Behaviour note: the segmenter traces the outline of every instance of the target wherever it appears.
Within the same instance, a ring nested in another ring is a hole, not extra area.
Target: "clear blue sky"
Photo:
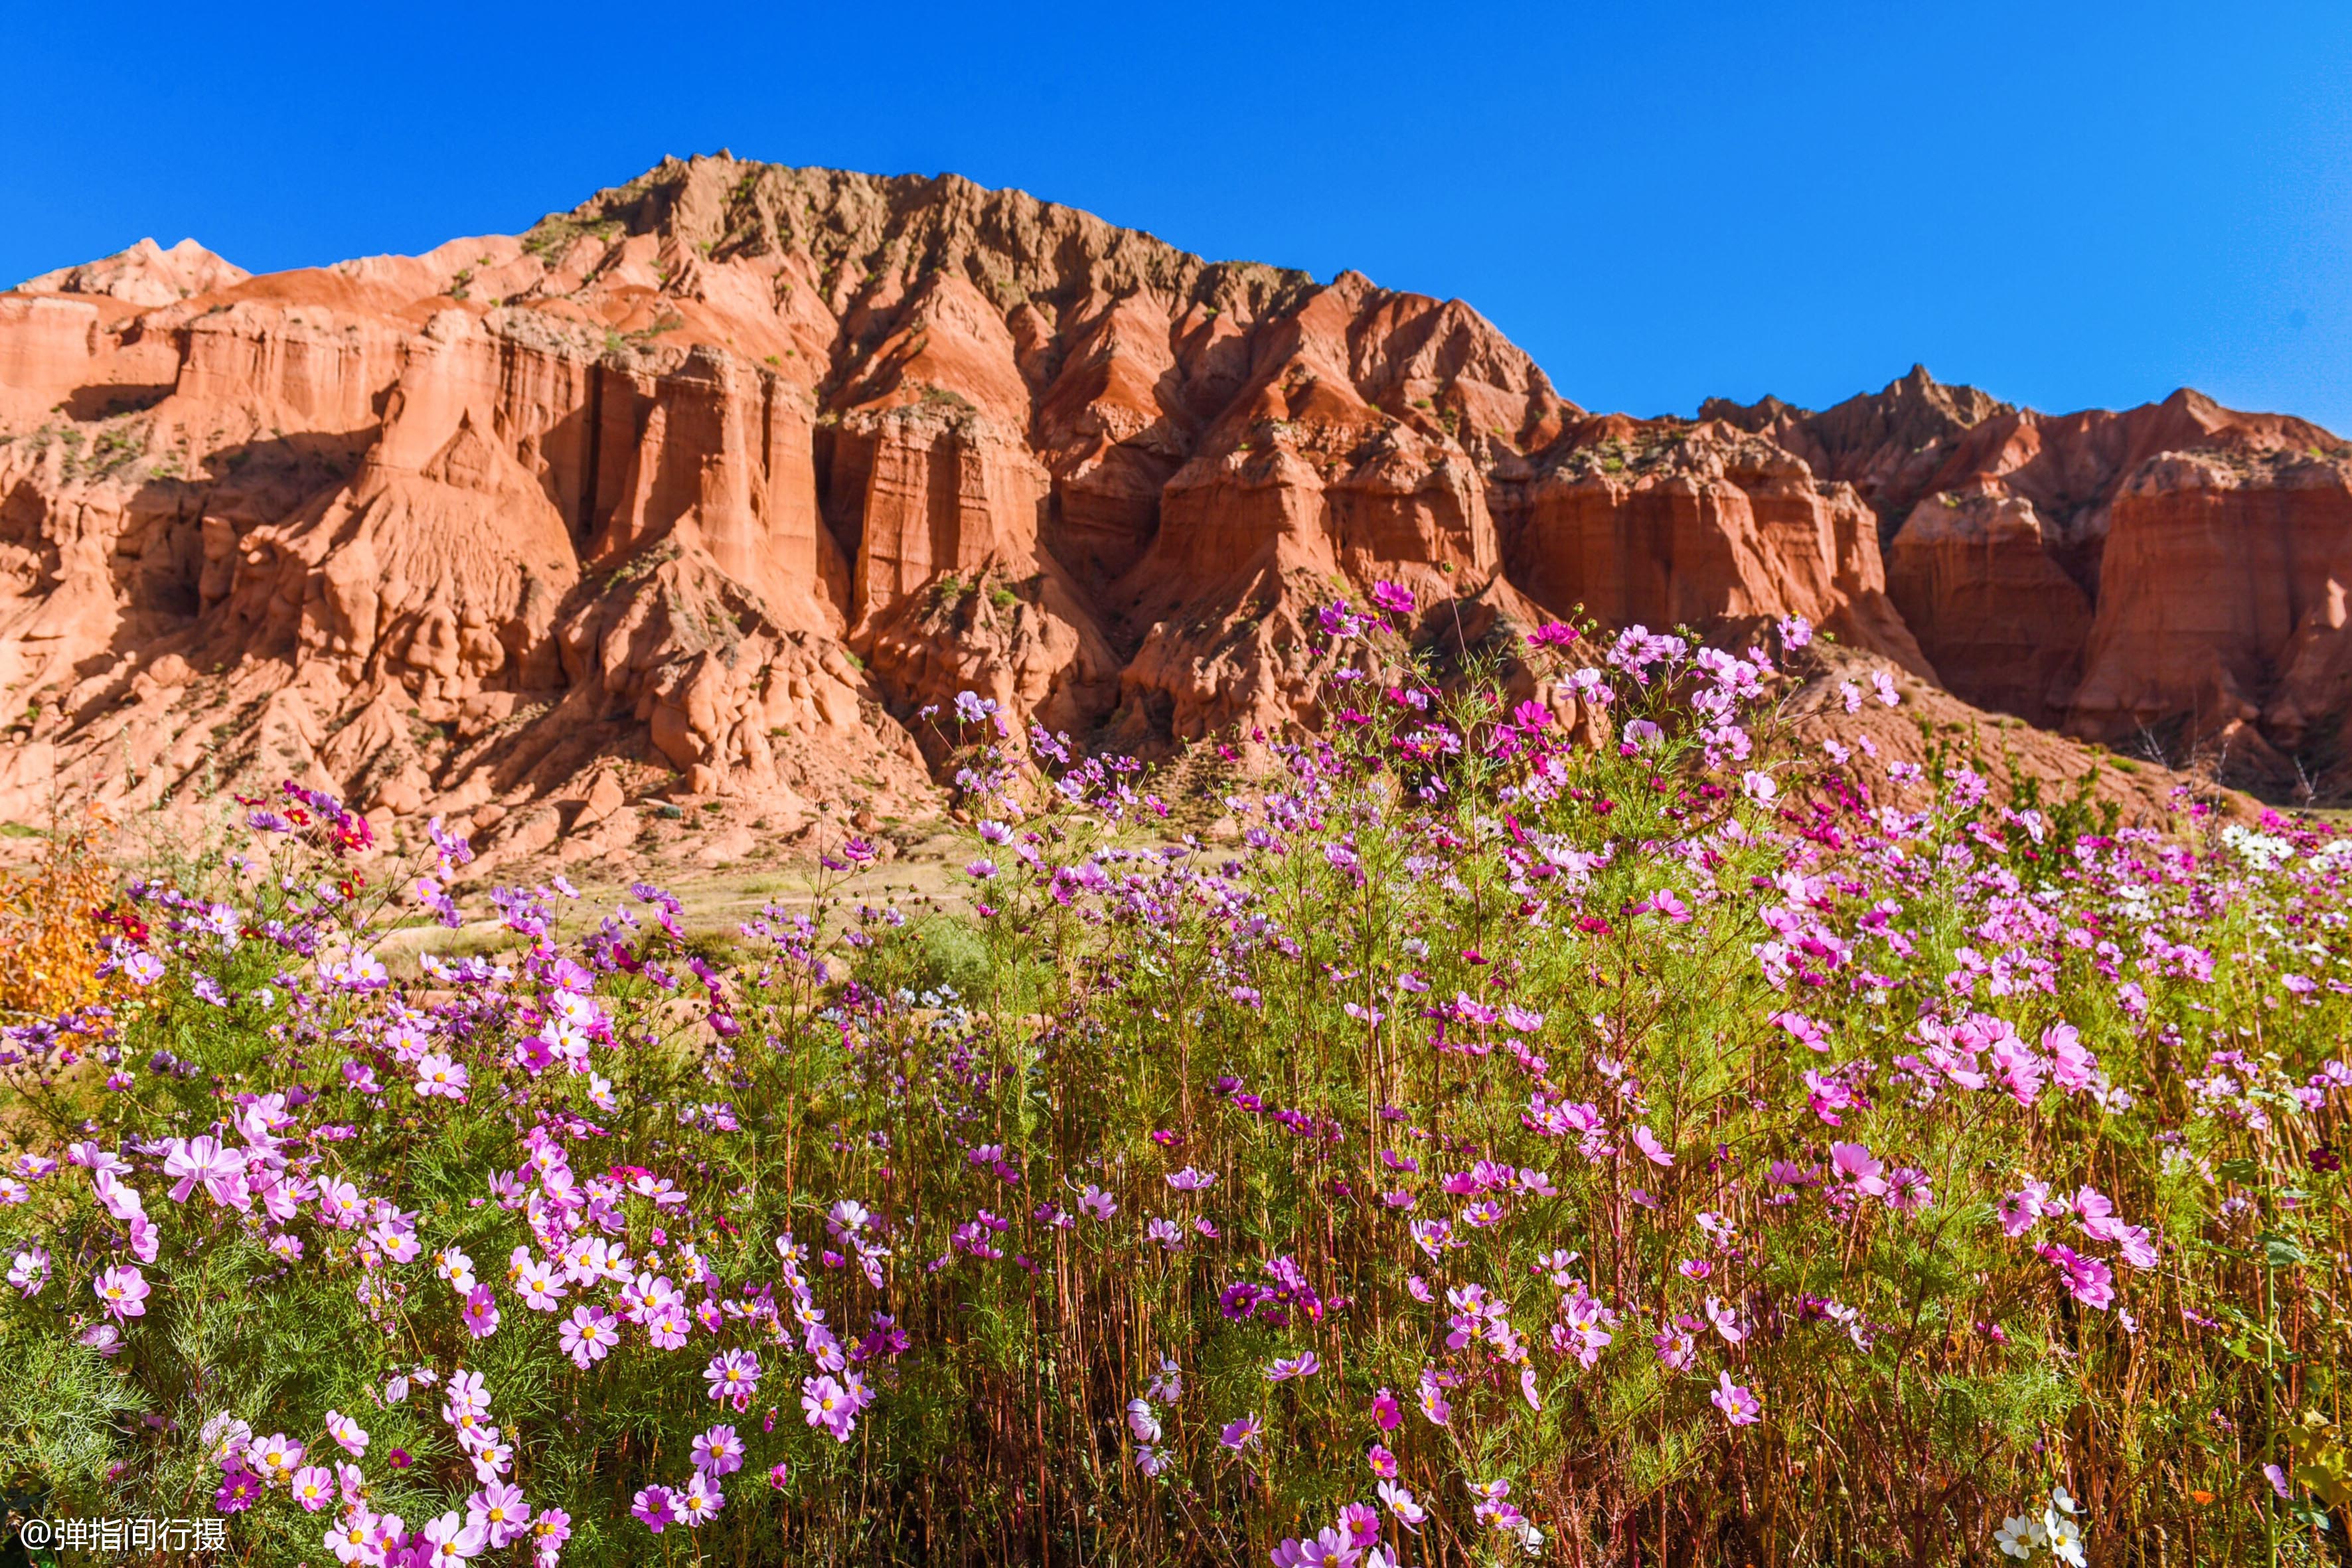
[[[1688,413],[1709,393],[1822,405],[1926,363],[1938,375],[2050,409],[2128,405],[2189,383],[2239,406],[2294,411],[2352,434],[2352,5],[2121,4],[1496,5],[601,5],[436,10],[415,6],[134,4],[18,7],[5,33],[9,84],[0,111],[0,280],[184,234],[258,271],[520,228],[669,154],[702,151],[887,173],[952,171],[1083,207],[1206,255],[1367,273],[1384,285],[1466,299],[1534,354],[1567,395],[1595,407]]]

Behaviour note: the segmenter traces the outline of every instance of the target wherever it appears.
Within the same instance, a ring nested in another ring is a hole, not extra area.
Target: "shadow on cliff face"
[[[280,436],[224,447],[210,454],[197,476],[156,470],[164,464],[144,460],[126,486],[102,475],[71,500],[85,515],[104,517],[112,538],[95,565],[104,580],[68,584],[52,504],[28,481],[19,482],[0,503],[0,542],[40,554],[42,574],[51,589],[77,592],[84,603],[69,633],[84,649],[68,667],[79,692],[69,711],[73,724],[86,724],[123,702],[139,676],[174,656],[193,670],[224,670],[247,658],[291,652],[290,642],[237,624],[225,612],[243,537],[327,498],[348,480],[374,432],[370,429],[338,435]]]
[[[88,423],[152,409],[173,391],[173,383],[142,385],[105,383],[76,388],[59,405],[59,411],[75,423]]]

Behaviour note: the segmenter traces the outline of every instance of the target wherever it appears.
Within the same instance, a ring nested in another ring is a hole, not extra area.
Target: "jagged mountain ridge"
[[[250,279],[191,246],[139,249],[0,294],[0,689],[30,711],[0,773],[0,815],[26,817],[59,772],[145,798],[243,773],[306,773],[393,814],[461,814],[509,847],[626,842],[635,798],[672,784],[795,824],[821,807],[885,807],[928,791],[919,711],[969,686],[1053,727],[1139,747],[1307,717],[1314,682],[1304,618],[1323,597],[1401,580],[1487,637],[1583,605],[1607,621],[1727,625],[1800,612],[1927,680],[1939,672],[1887,591],[1881,534],[1910,559],[1888,512],[1912,490],[2001,512],[1908,576],[1999,599],[2012,575],[2042,588],[2024,551],[1992,549],[2065,442],[2120,454],[2088,482],[2120,520],[2163,511],[2133,498],[2157,457],[2086,415],[2091,435],[1918,378],[1824,413],[1711,405],[1699,422],[1589,416],[1468,306],[1245,263],[1211,263],[1071,209],[950,177],[889,179],[720,158],[673,161],[520,235]],[[2283,458],[2312,426],[2191,408],[2198,494],[2312,492],[2318,510],[2287,531],[2339,528],[2340,459]],[[1967,698],[1974,646],[1925,614],[1956,670]]]

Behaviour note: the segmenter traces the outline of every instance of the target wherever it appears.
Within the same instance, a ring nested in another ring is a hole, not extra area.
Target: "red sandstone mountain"
[[[1850,482],[1880,516],[1892,596],[1948,689],[1971,701],[2119,745],[2145,735],[2181,754],[2200,745],[2225,749],[2231,772],[2270,784],[2344,773],[2352,697],[2352,644],[2345,637],[2345,584],[2352,580],[2352,445],[2294,417],[2233,412],[2187,388],[2138,409],[2052,416],[2002,405],[1970,388],[1938,385],[1917,367],[1885,390],[1814,415],[1767,402],[1748,409],[1716,402],[1702,412],[1769,435],[1822,475]]]
[[[1606,622],[1717,626],[1793,613],[1966,699],[2106,736],[2160,722],[2327,756],[2347,716],[2338,542],[2352,527],[2352,458],[2315,426],[2224,411],[2190,393],[2128,414],[2042,416],[1915,376],[1825,412],[1711,405],[1698,422],[1590,416],[1468,306],[1251,264],[1210,263],[1076,211],[949,177],[892,179],[742,163],[721,154],[661,166],[524,234],[253,278],[186,241],[47,275],[0,297],[0,699],[24,714],[0,763],[0,816],[31,818],[59,775],[131,799],[185,798],[234,778],[306,775],[388,812],[461,815],[520,852],[555,836],[619,848],[636,829],[630,800],[673,784],[791,826],[822,805],[884,810],[929,791],[919,710],[970,687],[1055,730],[1141,747],[1305,716],[1314,685],[1306,617],[1328,597],[1400,580],[1484,637],[1583,607]]]

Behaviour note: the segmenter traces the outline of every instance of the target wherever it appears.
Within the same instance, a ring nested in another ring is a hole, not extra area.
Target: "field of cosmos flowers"
[[[953,915],[862,904],[863,842],[830,846],[803,900],[770,909],[724,948],[689,942],[661,888],[596,908],[568,885],[477,889],[462,840],[383,846],[337,800],[297,788],[241,805],[232,842],[126,886],[104,912],[106,1001],[6,1029],[0,1107],[0,1471],[15,1517],[222,1514],[239,1563],[1245,1563],[1249,1565],[2344,1563],[2346,1191],[2352,837],[2180,796],[2168,824],[2121,828],[2083,793],[1997,805],[1964,758],[1942,752],[1865,792],[1838,741],[1800,751],[1781,710],[1819,647],[1791,622],[1730,653],[1638,628],[1611,639],[1554,625],[1508,647],[1412,652],[1404,593],[1383,584],[1372,608],[1322,614],[1323,725],[1233,785],[1215,841],[1177,833],[1146,769],[1012,731],[975,697],[937,720],[959,743],[970,904]],[[492,914],[508,929],[495,951],[388,965],[387,931]]]

